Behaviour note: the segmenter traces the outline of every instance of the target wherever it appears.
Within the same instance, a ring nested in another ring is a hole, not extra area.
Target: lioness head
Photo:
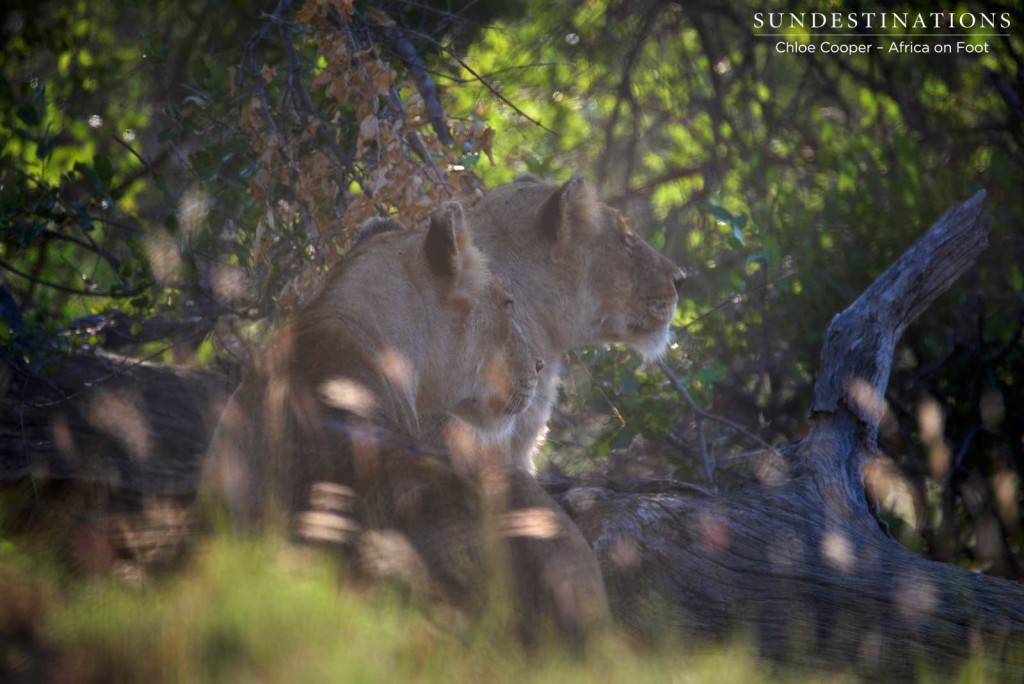
[[[475,239],[485,253],[493,256],[493,267],[530,309],[528,319],[540,323],[543,348],[563,351],[582,344],[613,341],[630,344],[649,360],[662,355],[669,340],[669,331],[684,274],[676,265],[653,249],[629,227],[621,213],[597,200],[592,189],[578,176],[558,188],[528,176],[493,191],[478,202],[469,213]]]
[[[425,241],[427,260],[434,277],[438,279],[437,306],[433,318],[435,336],[430,363],[439,375],[438,386],[463,387],[462,397],[451,395],[438,401],[456,416],[485,433],[502,433],[511,427],[513,417],[525,409],[535,394],[538,375],[542,363],[532,351],[515,317],[515,304],[512,297],[488,267],[486,257],[473,246],[461,204],[453,201],[431,218]],[[466,382],[457,382],[454,378],[464,378]]]

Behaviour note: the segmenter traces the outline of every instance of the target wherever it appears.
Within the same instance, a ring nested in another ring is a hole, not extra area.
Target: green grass
[[[396,591],[359,585],[346,577],[329,557],[273,539],[253,543],[215,538],[198,546],[183,569],[140,583],[113,576],[75,578],[59,571],[47,553],[19,548],[8,542],[0,549],[0,643],[17,615],[11,611],[31,612],[35,633],[57,675],[74,682],[457,682],[527,684],[532,682],[587,683],[740,682],[779,681],[779,671],[772,672],[741,644],[698,652],[669,639],[659,647],[639,647],[623,636],[609,635],[590,645],[583,657],[554,647],[525,652],[500,614],[472,621],[441,608],[418,605]],[[784,680],[845,682],[852,677],[788,674]],[[961,681],[984,681],[984,670],[967,670]]]

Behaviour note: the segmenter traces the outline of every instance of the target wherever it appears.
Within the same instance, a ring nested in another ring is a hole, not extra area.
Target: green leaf
[[[96,191],[99,194],[105,194],[105,185],[94,167],[94,166],[80,162],[76,162],[73,168],[76,172],[88,178],[92,181]]]
[[[742,231],[740,226],[733,224],[732,237],[738,242],[741,247],[745,247],[745,241],[743,236]]]
[[[209,87],[212,77],[209,67],[203,59],[197,59],[193,65],[193,72],[198,84],[204,88]]]
[[[728,367],[721,364],[713,364],[704,367],[694,375],[694,380],[706,384],[714,384],[726,378],[728,374]]]
[[[734,215],[723,207],[714,203],[708,202],[706,206],[707,212],[720,221],[733,226],[734,220]]]
[[[17,113],[18,118],[24,123],[29,126],[35,126],[42,122],[38,112],[34,106],[30,104],[25,104],[18,108]]]
[[[46,89],[46,85],[45,81],[41,81],[33,93],[33,102],[37,110],[40,109],[45,110],[46,102],[45,97]]]
[[[47,124],[47,125],[42,137],[39,141],[36,150],[36,157],[41,160],[47,159],[50,155],[52,151],[52,141],[50,134],[52,122]]]
[[[1010,267],[1009,281],[1012,289],[1018,292],[1024,291],[1024,277],[1021,270],[1016,264]]]
[[[649,242],[652,248],[659,252],[664,250],[666,242],[665,231],[662,229],[658,229],[652,236]]]
[[[780,246],[774,236],[767,234],[762,237],[764,253],[768,268],[773,271],[779,271],[782,262]]]
[[[168,126],[160,131],[158,138],[158,142],[161,144],[165,144],[174,140],[178,137],[177,128],[174,126]]]
[[[176,206],[176,202],[167,185],[166,182],[162,176],[157,176],[154,181],[156,186],[163,196],[166,203],[170,206]]]
[[[109,156],[105,154],[96,154],[93,159],[93,166],[98,177],[105,187],[109,187],[113,174],[113,167]]]
[[[535,174],[540,175],[542,167],[542,162],[535,156],[527,153],[523,155],[523,160],[526,165],[529,172]]]

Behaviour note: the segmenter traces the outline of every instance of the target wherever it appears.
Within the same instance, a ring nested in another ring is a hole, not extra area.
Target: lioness
[[[512,300],[472,243],[461,206],[453,201],[432,218],[426,234],[404,230],[395,220],[377,220],[346,260],[332,274],[319,296],[282,330],[229,402],[213,440],[204,482],[205,497],[224,503],[234,523],[258,522],[272,508],[288,515],[307,507],[310,489],[316,482],[365,483],[366,473],[357,472],[361,464],[377,473],[381,465],[372,458],[381,451],[380,444],[359,442],[372,425],[409,438],[403,449],[421,437],[420,415],[430,411],[432,426],[456,420],[485,435],[507,433],[516,414],[527,408],[535,392],[539,364],[511,315]]]
[[[534,402],[515,418],[513,429],[499,447],[510,467],[510,508],[546,511],[554,522],[552,534],[510,539],[510,550],[516,573],[521,608],[528,611],[524,625],[552,618],[564,634],[584,636],[590,626],[607,618],[607,606],[600,568],[592,550],[575,525],[533,478],[533,453],[552,410],[564,354],[576,346],[604,342],[629,343],[650,359],[662,354],[667,344],[683,272],[669,260],[656,252],[630,229],[621,214],[598,200],[579,175],[558,188],[528,176],[488,193],[467,212],[475,241],[514,298],[517,315],[532,348],[544,362]]]
[[[517,314],[529,342],[544,364],[534,402],[517,417],[508,441],[508,457],[512,466],[534,472],[533,453],[546,425],[554,403],[564,355],[574,347],[597,343],[628,343],[649,360],[664,354],[684,274],[675,264],[655,251],[630,229],[621,213],[600,202],[580,175],[557,188],[528,175],[488,193],[467,212],[475,244],[489,257],[491,266],[514,297]]]

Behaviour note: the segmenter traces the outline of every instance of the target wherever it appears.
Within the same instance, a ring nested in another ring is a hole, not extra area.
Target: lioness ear
[[[405,230],[405,226],[395,218],[391,217],[374,217],[362,222],[349,248],[353,249],[364,241],[378,234],[392,231]]]
[[[539,227],[541,234],[556,243],[563,243],[569,239],[574,224],[593,222],[598,205],[592,189],[586,183],[583,176],[578,174],[563,185],[544,203],[539,212]]]
[[[427,261],[434,273],[443,278],[452,278],[456,282],[461,271],[462,261],[460,255],[469,247],[470,239],[462,207],[458,202],[449,202],[445,208],[431,216],[425,244]]]

